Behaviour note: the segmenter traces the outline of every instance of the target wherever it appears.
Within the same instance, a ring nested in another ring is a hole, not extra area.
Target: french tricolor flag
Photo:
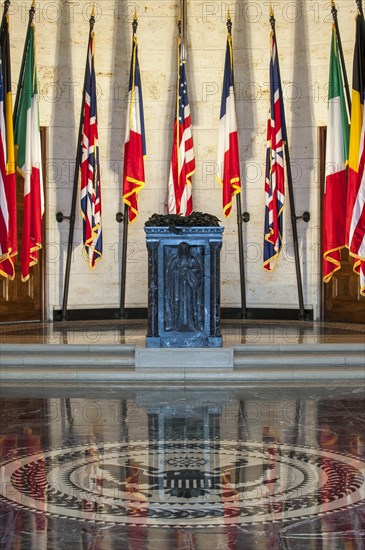
[[[216,178],[221,184],[223,188],[223,208],[224,214],[227,218],[231,213],[232,207],[232,197],[241,191],[237,126],[235,106],[233,61],[232,38],[229,31],[227,38],[227,43],[224,74],[219,129],[218,154],[218,170]]]
[[[138,45],[136,33],[134,34],[130,73],[128,103],[127,111],[126,132],[124,151],[123,195],[123,202],[129,206],[129,221],[133,222],[138,214],[138,205],[137,196],[140,191],[145,185],[144,160],[146,153],[144,118],[143,104],[141,82],[138,58]]]

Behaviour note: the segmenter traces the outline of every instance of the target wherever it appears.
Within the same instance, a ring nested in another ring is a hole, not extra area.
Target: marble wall
[[[147,257],[143,227],[145,221],[152,213],[166,211],[167,189],[175,99],[177,18],[179,13],[179,3],[166,0],[127,1],[95,0],[95,31],[103,210],[104,255],[92,273],[83,259],[81,217],[77,210],[68,307],[117,307],[119,302],[121,236],[122,226],[115,221],[115,215],[121,208],[121,177],[133,14],[136,9],[138,16],[139,57],[144,97],[147,147],[146,186],[139,196],[140,216],[129,229],[127,280],[127,307],[143,307],[147,301]],[[193,181],[194,210],[208,211],[222,218],[221,189],[215,178],[220,101],[226,40],[225,18],[229,6],[232,14],[237,109],[243,190],[243,211],[250,211],[252,221],[244,226],[247,285],[247,303],[249,307],[297,307],[297,291],[288,201],[285,213],[284,247],[274,273],[265,273],[262,265],[264,206],[264,172],[267,116],[269,96],[269,2],[239,1],[235,2],[188,0],[188,50],[187,73],[197,168]],[[277,0],[273,2],[275,14],[297,213],[310,210],[311,223],[298,222],[305,306],[319,313],[320,257],[319,127],[326,124],[331,19],[329,2]],[[59,209],[69,215],[90,13],[93,3],[85,0],[72,1],[36,0],[37,46],[41,125],[47,128],[46,228],[47,288],[48,314],[61,305],[69,225],[56,223],[55,214]],[[233,307],[239,304],[239,273],[236,216],[235,208],[231,217],[223,222],[225,229],[222,256],[222,306]],[[30,4],[13,0],[10,6],[13,83],[17,82]],[[356,5],[354,0],[338,0],[339,20],[346,62],[351,82]]]

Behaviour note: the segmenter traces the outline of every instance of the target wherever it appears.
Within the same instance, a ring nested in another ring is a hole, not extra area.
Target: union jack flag
[[[267,128],[267,145],[266,164],[265,187],[265,217],[264,240],[264,269],[270,271],[274,269],[276,261],[282,247],[283,214],[285,195],[283,144],[286,140],[286,129],[284,109],[279,64],[275,34],[271,32],[270,88],[270,107]]]
[[[192,200],[191,177],[195,170],[195,160],[192,135],[190,111],[185,70],[185,64],[181,59],[181,38],[179,35],[178,42],[178,67],[177,90],[176,113],[174,125],[174,133],[170,171],[168,189],[168,210],[169,214],[181,214],[186,216],[192,213]]]
[[[83,115],[82,150],[81,173],[81,212],[83,219],[83,239],[85,254],[90,267],[93,268],[102,255],[101,199],[100,173],[99,158],[97,113],[96,79],[94,65],[94,53],[93,42],[94,34],[91,32],[89,41],[85,82]]]

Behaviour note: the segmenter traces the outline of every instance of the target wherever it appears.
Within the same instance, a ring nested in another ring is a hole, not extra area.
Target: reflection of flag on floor
[[[129,221],[133,222],[138,214],[138,204],[137,195],[144,186],[145,182],[144,165],[144,158],[146,150],[143,103],[141,82],[138,58],[138,45],[136,33],[134,34],[132,55],[130,73],[125,142],[124,153],[123,197],[123,202],[129,206]]]
[[[178,66],[176,114],[174,124],[174,133],[170,171],[168,187],[168,213],[175,214],[189,215],[192,211],[192,200],[191,177],[195,170],[195,161],[192,136],[190,111],[185,70],[185,63],[181,61],[181,39],[179,35],[178,44]]]
[[[333,24],[330,61],[327,134],[326,143],[326,174],[324,198],[323,225],[323,277],[325,282],[329,282],[333,274],[341,268],[341,255],[340,250],[345,247],[346,243],[345,233],[347,182],[346,166],[348,161],[349,127],[344,95],[344,88],[335,26]]]
[[[13,117],[11,83],[10,45],[9,36],[9,26],[8,15],[4,19],[0,64],[1,62],[0,75],[0,260],[0,274],[12,280],[15,276],[14,269],[14,256],[18,253],[17,230],[16,187],[14,153]]]
[[[232,197],[241,191],[239,157],[238,145],[237,126],[235,107],[234,82],[233,59],[232,38],[230,33],[228,33],[227,40],[223,87],[221,105],[219,129],[218,152],[218,169],[217,180],[223,185],[223,208],[224,214],[227,218],[231,213],[232,207]]]
[[[285,194],[284,171],[283,142],[286,141],[286,130],[282,90],[275,33],[271,33],[270,87],[270,108],[267,129],[267,147],[266,166],[265,189],[265,218],[264,241],[264,269],[270,271],[274,269],[276,261],[282,246],[283,214]]]
[[[18,147],[17,168],[24,178],[24,216],[22,238],[21,263],[21,275],[23,282],[29,279],[29,268],[38,262],[38,255],[42,245],[42,217],[44,209],[43,183],[39,119],[39,105],[37,75],[35,60],[35,26],[32,22],[29,31],[28,44],[25,45],[26,57],[22,86],[15,126],[15,143]]]
[[[82,155],[81,168],[81,211],[83,219],[83,238],[85,253],[90,267],[93,268],[102,255],[101,201],[100,173],[99,160],[97,114],[96,79],[95,75],[94,62],[93,40],[94,34],[91,32],[88,48],[88,54],[86,66],[85,88],[84,92],[85,96],[83,111]]]
[[[356,20],[356,35],[353,66],[352,103],[350,137],[348,187],[346,221],[346,236],[351,256],[354,256],[354,271],[360,275],[360,293],[365,296],[365,203],[364,144],[365,132],[363,116],[364,106],[365,74],[365,23],[362,15],[358,13]]]

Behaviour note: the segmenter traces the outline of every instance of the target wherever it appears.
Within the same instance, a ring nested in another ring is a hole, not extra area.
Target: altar
[[[148,253],[148,331],[146,341],[146,347],[222,347],[222,338],[220,328],[220,253],[222,242],[223,227],[188,227],[170,226],[168,227],[145,227]]]

